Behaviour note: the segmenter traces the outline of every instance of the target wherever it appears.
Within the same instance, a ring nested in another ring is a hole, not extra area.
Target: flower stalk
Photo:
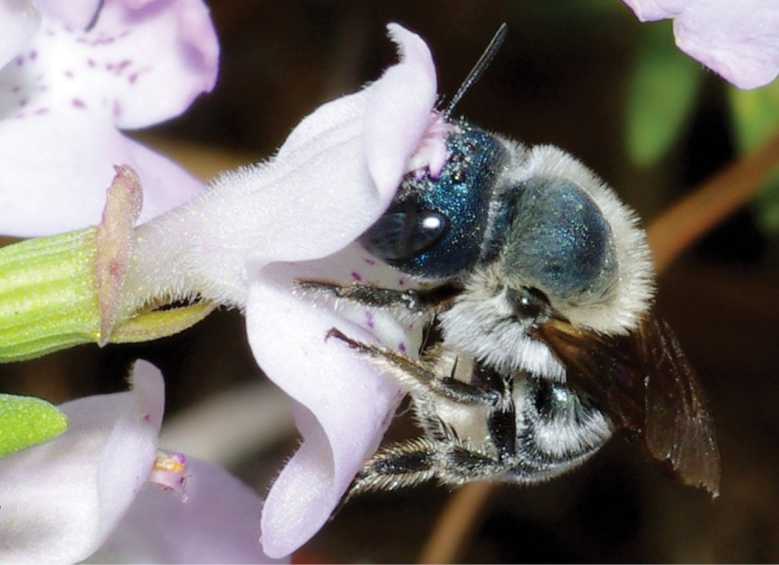
[[[95,240],[96,229],[92,228],[60,235],[23,241],[0,249],[0,362],[19,361],[36,357],[79,344],[98,341],[100,334],[100,313],[95,284],[94,266],[96,253]]]
[[[101,224],[97,227],[54,236],[29,240],[0,249],[0,362],[21,361],[80,344],[93,342],[99,344],[147,341],[175,334],[200,321],[214,309],[215,305],[208,303],[197,303],[179,307],[167,308],[175,297],[169,294],[146,296],[147,285],[139,284],[125,288],[125,279],[133,254],[136,230],[132,227],[140,212],[141,190],[137,175],[127,166],[119,166],[109,192]],[[127,294],[142,293],[142,299],[133,301]],[[128,301],[137,305],[133,309],[124,306]]]

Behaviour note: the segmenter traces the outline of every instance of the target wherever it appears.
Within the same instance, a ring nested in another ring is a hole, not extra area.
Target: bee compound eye
[[[386,261],[400,261],[414,257],[430,249],[444,236],[448,227],[448,221],[444,216],[436,212],[424,210],[391,210],[384,214],[362,237],[362,244],[372,254]]]

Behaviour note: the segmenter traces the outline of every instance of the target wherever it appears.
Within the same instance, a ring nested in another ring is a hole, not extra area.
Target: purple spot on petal
[[[113,116],[116,118],[120,117],[122,113],[122,109],[121,105],[118,100],[114,100],[113,105]]]
[[[22,66],[24,63],[24,61],[22,57],[17,57],[15,61],[17,66]]]
[[[148,423],[149,422],[151,422],[151,415],[149,414],[145,414],[143,418],[144,421]]]
[[[34,112],[34,114],[39,115],[43,115],[48,113],[49,111],[49,109],[45,107],[43,107],[36,109]]]
[[[398,348],[398,350],[402,353],[406,353],[407,350],[404,342],[400,342]]]
[[[121,74],[125,69],[131,65],[131,60],[125,59],[116,64],[115,71],[117,74]]]
[[[91,58],[87,58],[86,62],[89,67],[93,68],[97,65],[96,64],[95,60]]]
[[[405,279],[404,278],[400,278],[399,280],[398,278],[398,284],[400,287],[404,287],[406,283]]]
[[[78,98],[73,98],[71,101],[72,106],[79,109],[85,109],[86,105],[84,101]]]
[[[21,86],[17,85],[15,86],[13,86],[11,90],[13,93],[17,93],[21,91]]]
[[[27,105],[29,101],[27,98],[23,98],[17,102],[20,107],[23,107]]]
[[[105,69],[109,71],[113,70],[114,68],[114,64],[112,63],[109,63],[105,64]]]
[[[36,50],[31,50],[28,56],[31,61],[33,61],[37,58],[37,54],[38,55]]]
[[[139,75],[139,73],[135,72],[137,73],[133,73],[128,76],[128,81],[130,84],[134,84],[137,80]]]
[[[359,282],[363,280],[362,276],[358,273],[356,272],[352,272],[351,275],[352,279],[355,281]]]
[[[73,71],[69,70],[65,70],[67,71],[64,71],[64,76],[66,76],[68,78],[72,79],[74,78],[74,74]]]
[[[363,260],[366,264],[371,265],[375,265],[376,263],[377,262],[373,259],[366,257],[364,257]]]
[[[365,312],[366,316],[366,323],[368,328],[372,330],[375,329],[375,325],[374,316],[372,312],[371,311],[367,311]]]

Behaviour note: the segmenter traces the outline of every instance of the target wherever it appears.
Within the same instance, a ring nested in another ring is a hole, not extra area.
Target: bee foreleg
[[[372,360],[380,368],[385,370],[410,392],[414,392],[429,396],[430,394],[465,405],[474,405],[499,406],[502,401],[502,396],[500,391],[483,388],[466,383],[451,377],[440,377],[423,364],[386,348],[357,341],[345,335],[333,327],[327,334],[327,338],[333,337],[340,340],[356,351]]]
[[[297,280],[296,287],[306,292],[325,294],[357,304],[374,308],[389,308],[400,307],[410,312],[424,314],[450,300],[460,290],[450,285],[444,285],[428,289],[388,289],[360,283],[345,285],[328,281],[314,280]]]

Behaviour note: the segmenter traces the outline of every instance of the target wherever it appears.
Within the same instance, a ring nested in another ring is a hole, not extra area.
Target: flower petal
[[[374,223],[390,203],[406,167],[406,160],[418,147],[430,122],[433,101],[431,96],[423,102],[407,97],[407,91],[416,89],[407,80],[429,81],[429,77],[417,69],[418,52],[427,49],[399,31],[402,41],[409,44],[407,56],[380,79],[362,91],[325,104],[301,122],[273,160],[227,173],[216,180],[210,190],[184,208],[173,212],[153,225],[141,228],[143,236],[137,251],[141,276],[166,270],[171,263],[184,261],[198,269],[197,280],[210,282],[212,288],[200,289],[208,298],[243,307],[246,303],[248,288],[247,261],[258,268],[270,262],[311,260],[332,254],[347,246]],[[406,124],[410,115],[415,125],[411,135],[405,128],[376,124],[373,135],[386,135],[372,142],[375,150],[382,142],[387,151],[396,154],[384,161],[377,151],[367,156],[366,121],[376,115],[396,117],[399,123]],[[370,158],[380,171],[375,179],[369,171]],[[182,257],[182,249],[192,249],[196,257]],[[187,288],[190,281],[175,281],[174,287]],[[192,267],[177,271],[188,275]],[[429,91],[432,85],[428,84],[420,90]]]
[[[97,11],[101,4],[101,0],[36,0],[38,7],[46,16],[59,20],[67,26],[80,30],[85,29],[93,20]]]
[[[386,346],[408,349],[405,330],[389,314],[368,312],[360,307],[336,312],[325,306],[318,307],[292,293],[291,280],[298,278],[323,278],[337,280],[360,278],[373,279],[384,266],[365,263],[356,245],[335,257],[305,264],[267,266],[252,286],[247,309],[247,330],[251,347],[259,364],[270,378],[305,408],[298,411],[298,424],[304,439],[303,445],[281,473],[268,495],[262,521],[262,542],[266,554],[277,557],[289,554],[305,542],[325,523],[366,458],[375,451],[401,395],[397,386],[380,375],[376,368],[335,339],[325,340],[326,333],[333,327],[360,341],[376,342],[379,335]]]
[[[188,457],[187,471],[186,502],[175,493],[162,490],[158,485],[147,483],[140,492],[127,513],[100,550],[90,558],[88,562],[103,563],[131,562],[140,563],[268,563],[275,562],[262,553],[258,538],[262,502],[253,491],[220,467]]]
[[[160,372],[147,362],[137,362],[133,375],[133,390],[123,393],[83,398],[60,406],[71,422],[70,429],[54,441],[17,453],[0,461],[0,517],[4,526],[0,531],[0,562],[74,562],[86,558],[100,546],[128,508],[148,476],[155,458],[157,437],[163,412],[164,388]]]
[[[101,10],[96,25],[87,31],[67,27],[57,19],[45,18],[40,31],[17,62],[4,68],[0,79],[8,87],[0,93],[0,114],[10,118],[18,112],[65,112],[77,110],[83,119],[104,119],[122,128],[144,127],[181,114],[200,93],[211,90],[215,83],[218,66],[218,42],[205,5],[198,0],[166,0],[135,9],[121,0],[107,0]]]
[[[684,7],[697,0],[623,0],[634,12],[639,20],[643,22],[661,20],[659,19],[673,18],[683,11]]]
[[[40,15],[29,0],[0,0],[0,69],[20,53],[31,40],[40,24]]]
[[[727,0],[713,1],[699,1],[689,7],[674,21],[674,32],[678,47],[716,72],[739,88],[748,89],[764,86],[775,79],[779,73],[779,3],[774,0],[743,0],[737,3]]]
[[[381,195],[394,195],[405,171],[409,160],[419,147],[420,142],[431,123],[431,114],[435,105],[437,88],[436,74],[430,50],[422,38],[397,24],[389,24],[387,28],[391,38],[397,44],[401,57],[401,63],[390,67],[372,87],[365,118],[365,150],[371,175],[377,189]]]
[[[144,221],[184,202],[201,190],[203,185],[170,161],[122,135],[110,123],[103,124],[80,119],[77,109],[66,115],[35,115],[0,121],[0,208],[3,212],[0,222],[0,233],[18,236],[36,236],[63,232],[97,224],[100,220],[106,191],[114,175],[113,165],[128,164],[138,173],[144,192],[144,208],[139,221]]]

